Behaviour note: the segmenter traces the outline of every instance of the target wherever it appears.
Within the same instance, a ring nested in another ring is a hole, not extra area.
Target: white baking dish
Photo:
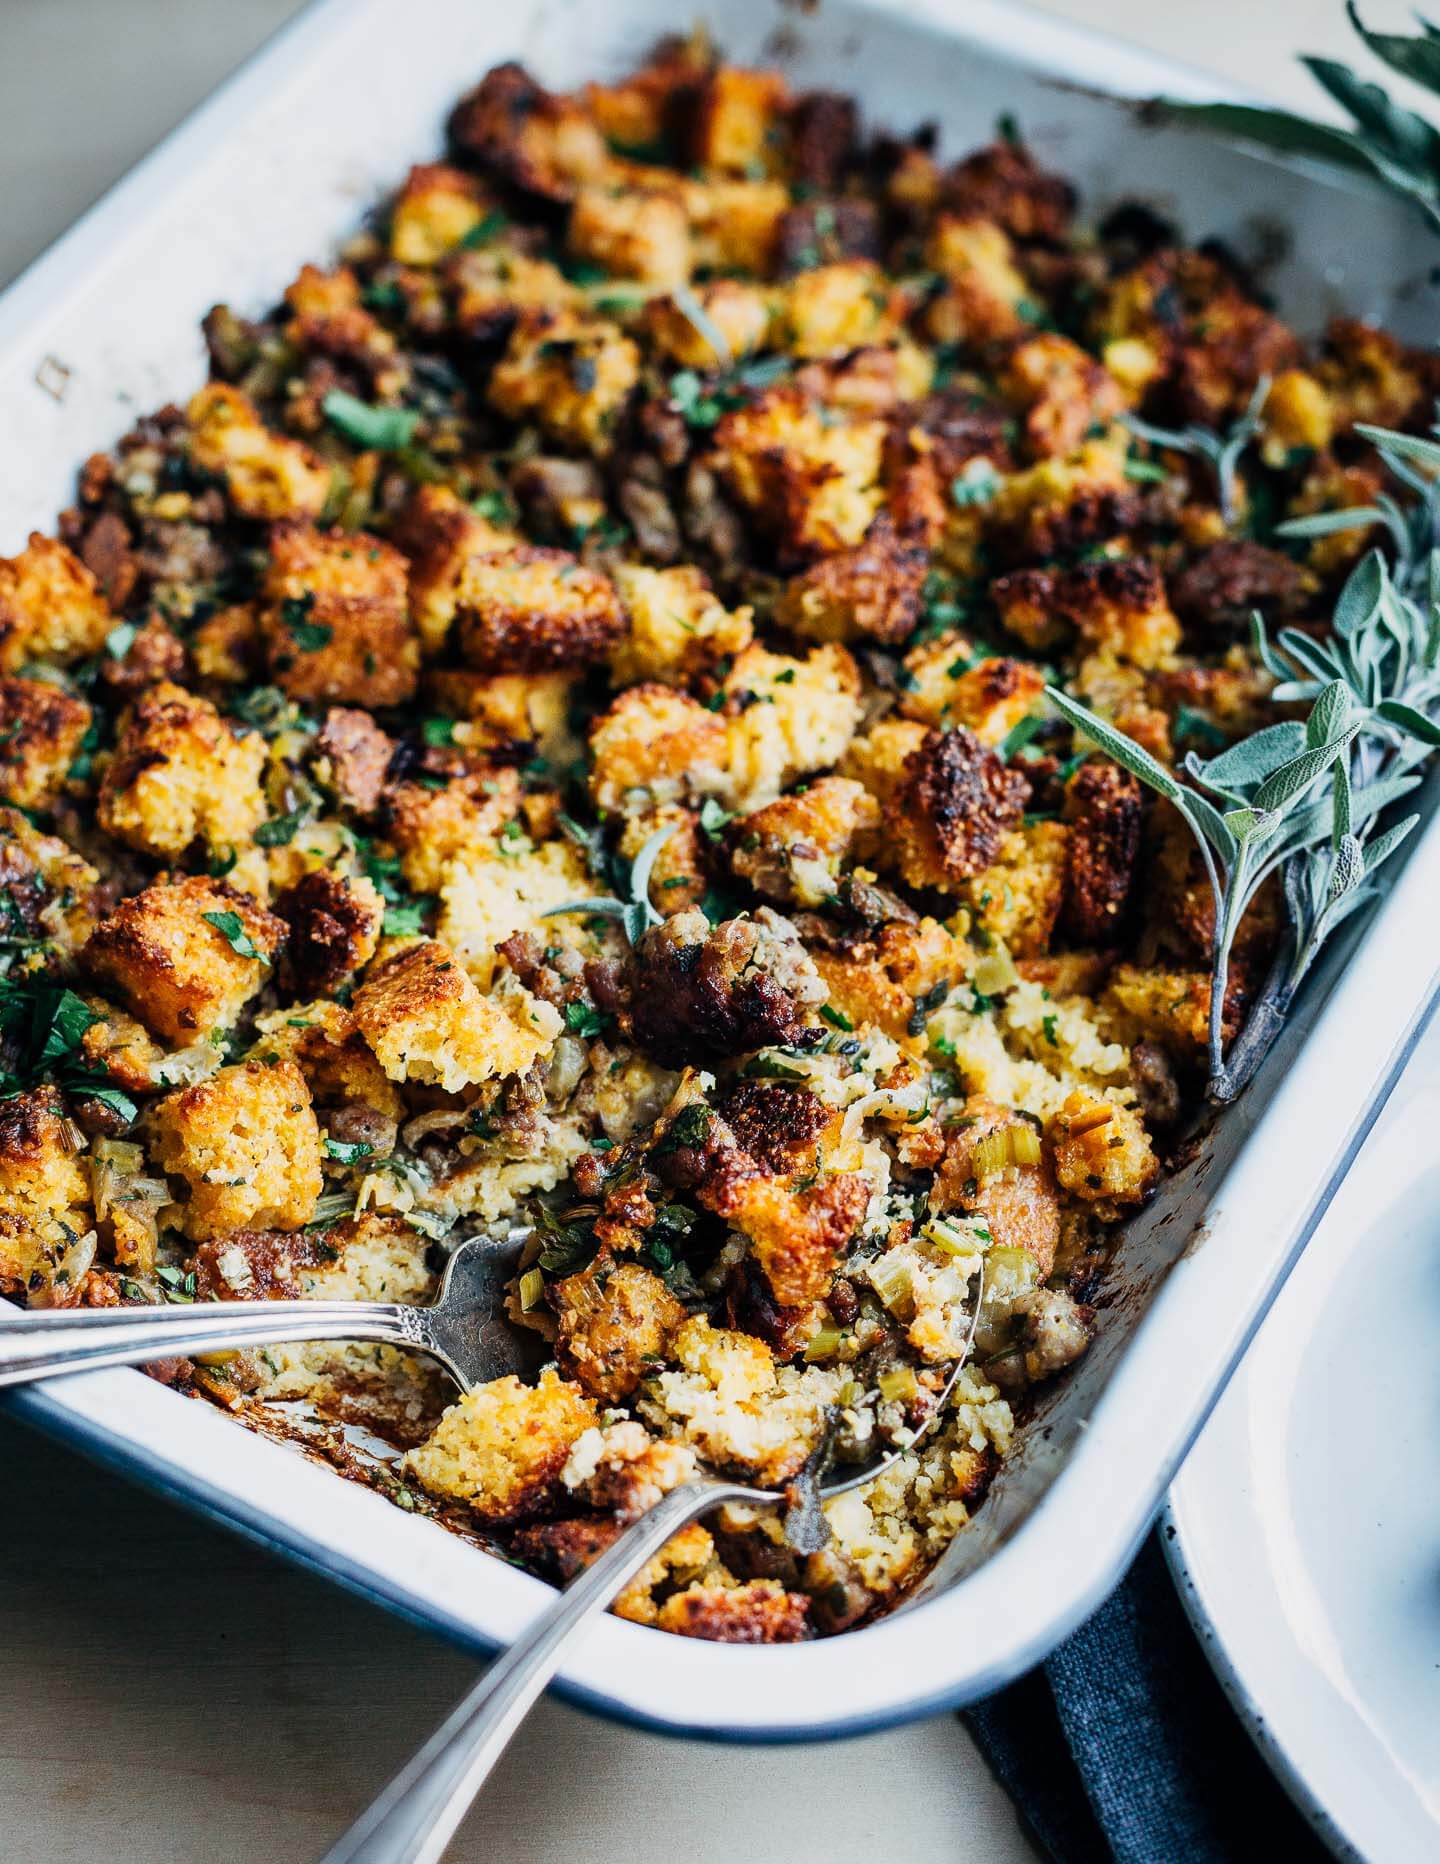
[[[1440,825],[1421,834],[1348,971],[1333,951],[1262,1077],[1198,1159],[1129,1230],[1093,1351],[1050,1396],[983,1509],[912,1603],[871,1628],[805,1646],[742,1650],[666,1637],[611,1618],[574,1657],[561,1685],[579,1701],[663,1728],[742,1739],[772,1739],[869,1728],[981,1695],[1030,1665],[1104,1597],[1146,1527],[1168,1482],[1338,1180],[1431,999]],[[675,21],[662,0],[510,0],[320,0],[0,299],[0,550],[14,549],[29,526],[50,527],[87,452],[111,443],[139,412],[187,395],[203,377],[198,319],[220,297],[248,310],[269,304],[303,261],[324,253],[382,188],[436,148],[442,116],[460,88],[501,57],[521,57],[557,87],[624,67]],[[764,0],[730,0],[717,14],[728,50],[744,60],[779,56],[800,82],[857,91],[871,121],[907,128],[933,117],[955,153],[989,136],[997,112],[1013,111],[1042,156],[1078,179],[1092,205],[1137,192],[1180,213],[1191,234],[1219,233],[1246,251],[1288,228],[1291,243],[1271,282],[1295,321],[1312,330],[1340,306],[1415,329],[1429,308],[1420,228],[1389,202],[1178,132],[1141,130],[1130,112],[1081,88],[1104,85],[1134,95],[1203,89],[1193,77],[1125,48],[986,0],[906,0],[888,7],[828,6],[814,19]],[[89,1376],[8,1399],[13,1412],[478,1650],[508,1639],[542,1602],[541,1583],[132,1371]]]

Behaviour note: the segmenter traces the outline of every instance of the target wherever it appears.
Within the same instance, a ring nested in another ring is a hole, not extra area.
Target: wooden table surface
[[[403,1623],[20,1430],[0,1414],[0,1859],[6,1864],[232,1864],[241,1858],[283,1864],[314,1857],[427,1732],[476,1673],[473,1661]],[[808,1860],[1025,1864],[1036,1856],[954,1716],[843,1744],[743,1750],[665,1739],[611,1726],[548,1702],[536,1710],[456,1842],[452,1857],[500,1864],[719,1864],[743,1854],[759,1863]],[[0,285],[6,281],[296,8],[294,0],[0,0]],[[1274,0],[1264,9],[1236,0],[1051,0],[1050,10],[1117,31],[1296,102],[1312,95],[1287,56],[1294,45],[1345,54],[1348,41],[1338,0]]]

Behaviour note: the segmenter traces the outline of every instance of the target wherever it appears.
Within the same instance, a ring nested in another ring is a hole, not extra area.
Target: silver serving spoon
[[[628,1528],[548,1604],[508,1650],[496,1658],[475,1687],[325,1857],[321,1864],[436,1864],[477,1794],[531,1707],[560,1666],[567,1645],[585,1629],[674,1534],[700,1516],[729,1501],[775,1508],[786,1498],[780,1493],[708,1475],[673,1489]],[[968,1337],[932,1410],[911,1442],[889,1449],[866,1466],[819,1486],[821,1500],[836,1496],[876,1479],[940,1420],[973,1344],[983,1289],[983,1272],[978,1281]]]
[[[510,1322],[505,1309],[506,1290],[531,1232],[520,1230],[467,1240],[450,1256],[435,1303],[426,1306],[327,1299],[228,1301],[106,1308],[13,1311],[0,1300],[0,1387],[89,1370],[293,1342],[377,1341],[436,1360],[463,1391],[508,1373],[532,1376],[548,1355],[542,1336]]]
[[[453,1252],[434,1305],[312,1300],[243,1301],[101,1309],[8,1311],[0,1301],[0,1387],[76,1372],[288,1342],[371,1339],[435,1359],[464,1391],[510,1372],[532,1376],[547,1355],[544,1339],[509,1320],[505,1298],[530,1232],[523,1230],[469,1240]],[[677,1531],[727,1501],[775,1508],[785,1494],[707,1474],[667,1493],[553,1599],[324,1859],[322,1864],[435,1864],[527,1712],[561,1665],[566,1644],[592,1621]],[[972,1346],[983,1293],[982,1275],[963,1350],[914,1439],[878,1454],[869,1464],[818,1486],[822,1501],[877,1479],[940,1420]]]

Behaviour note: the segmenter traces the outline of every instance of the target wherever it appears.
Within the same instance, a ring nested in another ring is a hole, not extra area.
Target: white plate
[[[1440,1858],[1440,1190],[1440,1027],[1425,1035],[1385,1111],[1170,1492],[1170,1563],[1216,1670],[1277,1773],[1338,1855],[1394,1864]]]

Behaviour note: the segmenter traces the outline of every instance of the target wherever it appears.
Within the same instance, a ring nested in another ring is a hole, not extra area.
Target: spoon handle
[[[617,1540],[561,1592],[505,1653],[495,1659],[480,1681],[327,1855],[321,1864],[436,1864],[479,1790],[529,1710],[559,1666],[567,1642],[598,1615],[680,1528],[725,1500],[756,1500],[756,1491],[736,1485],[702,1481],[678,1486],[622,1533]]]
[[[399,1304],[317,1300],[278,1300],[274,1301],[179,1303],[173,1305],[13,1311],[0,1300],[0,1388],[65,1374],[289,1342],[332,1340],[382,1341],[414,1351],[429,1351],[414,1310]]]

